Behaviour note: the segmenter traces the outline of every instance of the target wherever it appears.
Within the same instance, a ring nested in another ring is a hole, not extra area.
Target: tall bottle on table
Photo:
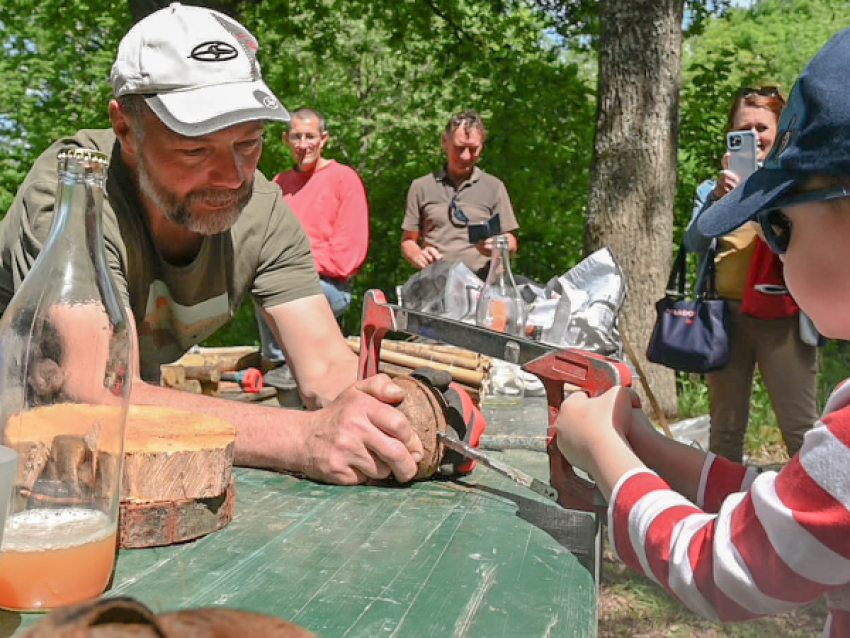
[[[526,312],[525,306],[513,276],[510,264],[509,241],[507,235],[496,235],[494,239],[489,271],[477,303],[476,314],[476,322],[478,326],[520,337],[525,337]],[[521,372],[517,366],[495,359],[488,378],[489,379],[484,395],[484,403],[520,403],[524,397],[525,387]]]
[[[107,155],[86,149],[65,148],[58,155],[59,179],[53,221],[46,242],[0,321],[0,443],[17,450],[19,459],[0,554],[0,607],[17,610],[43,610],[96,597],[106,589],[114,565],[125,426],[130,402],[131,339],[128,320],[109,269],[103,239],[101,214],[108,163]]]

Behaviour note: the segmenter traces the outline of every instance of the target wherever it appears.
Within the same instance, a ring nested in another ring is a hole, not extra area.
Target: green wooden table
[[[480,465],[471,475],[457,482],[429,481],[406,487],[331,487],[270,472],[237,468],[237,512],[231,525],[207,537],[178,546],[120,551],[109,596],[128,595],[137,598],[156,612],[204,606],[227,606],[276,615],[303,625],[322,637],[473,637],[596,636],[599,559],[599,519],[595,515],[565,510]],[[493,453],[544,480],[549,476],[546,455],[539,452],[515,449]],[[12,636],[35,623],[40,616],[0,612],[0,636]]]

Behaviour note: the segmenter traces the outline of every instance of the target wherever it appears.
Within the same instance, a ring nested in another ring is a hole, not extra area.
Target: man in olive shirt
[[[403,399],[403,391],[382,374],[356,383],[357,360],[348,347],[320,287],[307,236],[278,189],[257,171],[266,120],[287,122],[290,116],[263,81],[255,55],[259,43],[242,25],[216,11],[174,3],[137,23],[122,40],[112,72],[114,100],[109,103],[110,131],[82,131],[55,144],[36,161],[0,227],[0,311],[5,309],[40,251],[52,221],[57,182],[56,152],[63,145],[93,148],[111,156],[102,218],[108,263],[134,328],[135,373],[131,401],[136,404],[172,406],[225,419],[237,428],[236,457],[237,464],[300,472],[323,482],[350,484],[393,476],[404,482],[413,477],[423,449],[406,418],[391,405]],[[173,359],[228,321],[250,293],[285,348],[309,412],[245,404],[171,390],[142,380],[155,381],[159,364]],[[66,340],[73,339],[75,316],[59,326]]]
[[[517,240],[513,233],[518,226],[506,188],[500,180],[477,167],[486,137],[486,130],[479,114],[470,110],[457,114],[450,119],[441,138],[448,160],[442,169],[414,180],[409,190],[405,215],[402,225],[403,235],[401,245],[402,254],[415,268],[422,269],[439,260],[460,260],[483,278],[486,276],[493,245],[492,237],[474,244],[469,241],[468,225],[485,222],[498,214],[502,234],[508,235],[511,255],[517,250]]]

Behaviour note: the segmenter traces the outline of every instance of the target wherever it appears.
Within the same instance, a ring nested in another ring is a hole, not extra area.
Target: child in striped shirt
[[[623,561],[656,580],[692,610],[717,621],[737,621],[784,612],[826,594],[830,612],[824,636],[850,636],[850,384],[845,382],[834,391],[821,418],[807,434],[802,448],[782,471],[761,473],[682,444],[658,434],[641,410],[635,393],[619,387],[594,400],[578,393],[564,401],[557,424],[557,444],[569,461],[591,473],[609,503],[608,517],[612,546]],[[812,318],[821,334],[831,338],[850,339],[850,268],[845,260],[850,252],[850,91],[846,88],[850,67],[850,28],[835,35],[806,67],[794,87],[779,122],[777,140],[760,170],[714,205],[698,220],[702,234],[719,237],[753,218],[759,222],[766,243],[783,259],[786,284],[797,303]]]

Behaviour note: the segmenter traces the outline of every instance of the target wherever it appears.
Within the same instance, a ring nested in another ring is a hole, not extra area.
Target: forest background
[[[470,107],[483,114],[489,133],[480,166],[505,181],[521,225],[514,270],[543,283],[573,266],[585,255],[584,236],[593,157],[600,5],[592,0],[251,0],[204,2],[238,17],[258,36],[264,78],[288,108],[315,106],[327,116],[331,138],[325,154],[355,168],[365,181],[371,212],[371,243],[367,262],[354,281],[354,301],[342,323],[346,333],[358,332],[361,294],[370,287],[391,292],[415,272],[399,254],[400,226],[411,180],[441,166],[440,134],[449,116]],[[54,140],[79,129],[108,127],[109,73],[118,42],[137,16],[150,9],[150,0],[130,0],[127,4],[97,0],[9,0],[0,7],[0,189],[0,212],[6,211],[33,160]],[[675,248],[690,217],[696,185],[717,173],[724,147],[727,108],[740,86],[779,86],[786,95],[803,66],[831,35],[850,23],[850,2],[833,0],[757,0],[742,8],[726,1],[694,0],[686,3],[680,103],[677,194],[673,213]],[[251,304],[244,304],[234,321],[214,336],[208,345],[253,344],[258,338]],[[281,139],[283,126],[268,126],[261,168],[268,177],[292,167],[292,159]],[[850,372],[850,357],[842,344],[829,343],[822,358],[821,394]],[[680,413],[685,415],[705,409],[705,389],[699,377],[678,375]],[[666,271],[671,254],[645,254],[639,258],[658,261]],[[772,419],[762,390],[755,397],[766,409],[753,418]]]

